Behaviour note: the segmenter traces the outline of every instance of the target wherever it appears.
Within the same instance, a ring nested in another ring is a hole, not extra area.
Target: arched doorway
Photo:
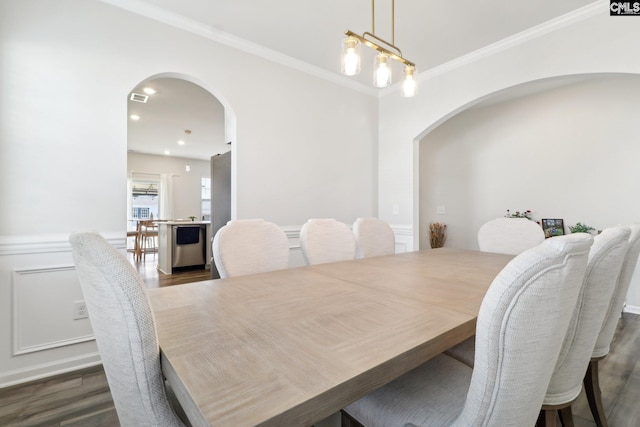
[[[127,211],[127,230],[134,230],[138,221],[148,219],[151,214],[158,220],[199,220],[210,221],[212,217],[211,188],[212,158],[222,156],[232,159],[236,131],[234,114],[223,99],[216,95],[202,82],[188,76],[166,73],[149,77],[134,87],[127,95],[127,168],[128,172]],[[228,202],[224,222],[230,218],[230,212],[235,212],[235,166],[230,164],[231,178],[225,183]]]

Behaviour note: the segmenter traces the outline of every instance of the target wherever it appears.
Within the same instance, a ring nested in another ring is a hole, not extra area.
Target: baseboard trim
[[[102,363],[98,352],[86,354],[76,357],[59,360],[52,363],[38,365],[12,371],[4,372],[0,374],[0,388],[7,387],[39,380],[57,375],[95,366]]]
[[[640,315],[640,306],[626,305],[623,308],[623,312],[628,313],[636,314]]]

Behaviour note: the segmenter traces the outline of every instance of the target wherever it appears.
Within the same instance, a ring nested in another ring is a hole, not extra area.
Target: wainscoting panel
[[[288,226],[282,228],[286,235],[288,240],[289,250],[289,268],[294,268],[304,266],[306,265],[301,249],[300,244],[300,232],[301,226]]]
[[[395,235],[396,247],[395,253],[401,253],[413,251],[413,233],[412,226],[408,225],[390,225]]]
[[[94,339],[90,323],[88,318],[74,319],[75,301],[83,301],[83,296],[74,265],[54,267],[42,267],[18,270],[14,270],[12,280],[13,306],[13,356],[55,348],[87,341]]]
[[[81,368],[100,364],[100,359],[88,318],[74,320],[74,301],[82,301],[83,297],[74,266],[68,233],[20,236],[0,236],[0,348],[4,349],[0,354],[0,388],[22,383]],[[124,231],[100,233],[115,247],[124,251],[126,247],[126,236]]]

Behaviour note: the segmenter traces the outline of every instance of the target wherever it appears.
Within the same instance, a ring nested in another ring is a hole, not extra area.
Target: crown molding
[[[378,96],[379,92],[376,89],[348,78],[257,44],[178,14],[172,13],[142,0],[99,0],[105,3],[188,32],[267,60],[331,82],[371,96]]]
[[[273,62],[357,91],[367,95],[374,96],[379,98],[393,94],[397,94],[401,89],[401,82],[396,83],[384,89],[377,89],[281,53],[180,15],[170,12],[142,0],[99,0],[102,2],[142,16],[174,27]],[[425,81],[500,52],[594,16],[608,8],[608,0],[599,0],[590,4],[484,47],[450,61],[417,74],[417,81]]]
[[[499,41],[476,50],[472,52],[440,65],[418,73],[416,79],[420,82],[428,80],[461,67],[522,44],[542,36],[556,31],[576,23],[600,14],[605,10],[608,11],[609,3],[607,0],[599,0],[588,5],[508,37]],[[380,91],[380,97],[394,94],[400,91],[402,82],[398,82]]]

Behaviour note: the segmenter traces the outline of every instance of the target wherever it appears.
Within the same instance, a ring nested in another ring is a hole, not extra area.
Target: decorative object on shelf
[[[525,218],[531,220],[532,220],[532,212],[531,210],[527,210],[522,212],[518,211],[515,211],[515,213],[511,213],[509,209],[507,209],[507,213],[506,213],[505,217],[510,218]]]
[[[361,68],[360,43],[364,44],[378,52],[374,60],[373,84],[377,87],[385,87],[392,83],[390,58],[404,65],[405,80],[402,85],[402,97],[412,97],[416,94],[417,84],[415,77],[416,67],[414,63],[404,58],[400,49],[394,45],[395,41],[395,1],[392,0],[391,31],[391,44],[375,35],[375,0],[372,0],[371,4],[372,29],[371,33],[365,32],[359,35],[349,30],[345,30],[346,37],[342,44],[342,50],[341,71],[343,75],[352,76],[358,74]]]
[[[587,233],[591,234],[595,229],[596,228],[580,223],[582,222],[578,222],[573,226],[569,226],[570,233],[581,233],[579,232]]]
[[[193,222],[194,222],[196,217],[194,216],[189,216],[189,219]]]
[[[429,223],[430,239],[430,244],[432,249],[443,247],[446,240],[446,233],[447,225],[443,223]]]
[[[564,228],[564,224],[563,219],[542,219],[542,227],[546,238],[557,236],[565,235]]]

